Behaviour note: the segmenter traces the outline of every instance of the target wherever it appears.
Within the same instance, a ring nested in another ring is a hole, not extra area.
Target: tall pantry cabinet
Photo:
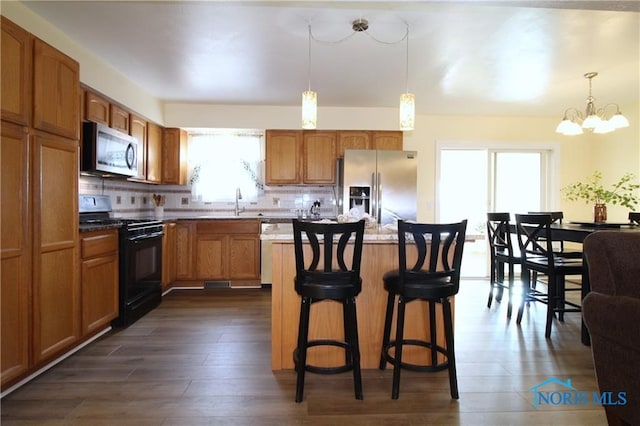
[[[42,366],[67,350],[80,339],[80,292],[78,254],[78,180],[80,101],[79,66],[77,62],[27,32],[2,16],[1,85],[2,126],[0,179],[2,183],[1,226],[1,337],[1,381],[3,389]]]

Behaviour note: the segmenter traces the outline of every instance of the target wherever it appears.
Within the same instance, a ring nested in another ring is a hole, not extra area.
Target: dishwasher
[[[261,285],[272,285],[272,240],[261,240]],[[267,232],[288,233],[292,235],[293,231],[292,225],[290,222],[284,223],[267,223],[263,222],[261,225],[261,233]]]

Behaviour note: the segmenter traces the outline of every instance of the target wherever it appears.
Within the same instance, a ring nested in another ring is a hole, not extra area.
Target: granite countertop
[[[195,216],[183,215],[176,216],[166,215],[162,218],[165,222],[180,221],[217,220],[259,220],[263,223],[271,224],[286,223],[290,223],[296,217],[292,216],[271,216],[249,215],[242,215],[238,216],[230,215],[193,215]],[[331,220],[335,220],[335,218],[328,218]]]
[[[365,229],[364,242],[398,242],[397,230],[397,226],[391,225],[376,225]],[[292,224],[283,224],[275,223],[263,229],[260,237],[262,241],[283,242],[293,242],[293,233]],[[464,237],[466,242],[473,242],[477,240],[484,240],[484,236],[479,234],[468,234]]]
[[[261,234],[261,240],[268,241],[293,242],[293,230],[291,224],[283,224],[275,223],[264,229]],[[391,225],[376,225],[373,227],[365,229],[364,241],[398,241],[397,228]]]

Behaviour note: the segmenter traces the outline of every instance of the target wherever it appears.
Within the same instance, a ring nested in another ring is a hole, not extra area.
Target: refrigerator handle
[[[371,188],[370,201],[371,205],[370,210],[370,214],[374,219],[378,219],[376,218],[377,206],[377,182],[376,177],[377,177],[375,172],[374,171],[371,175]]]
[[[377,201],[376,204],[377,212],[376,210],[377,224],[381,224],[382,199],[382,186],[381,175],[378,171],[377,175],[376,190]]]

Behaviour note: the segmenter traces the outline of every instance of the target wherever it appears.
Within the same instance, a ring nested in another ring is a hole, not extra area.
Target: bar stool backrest
[[[399,253],[399,268],[401,285],[433,281],[449,282],[458,287],[459,283],[463,250],[466,232],[467,220],[458,223],[442,224],[430,224],[410,222],[399,220],[398,225]],[[407,247],[415,246],[417,253],[415,261],[409,261],[407,254]]]
[[[297,292],[301,293],[301,287],[307,284],[353,285],[358,287],[357,292],[361,289],[360,271],[365,221],[346,223],[321,223],[304,221],[293,219],[294,246],[296,261],[296,276],[295,283]],[[353,250],[347,250],[347,246],[352,246]],[[304,246],[309,246],[310,250],[305,250]]]

